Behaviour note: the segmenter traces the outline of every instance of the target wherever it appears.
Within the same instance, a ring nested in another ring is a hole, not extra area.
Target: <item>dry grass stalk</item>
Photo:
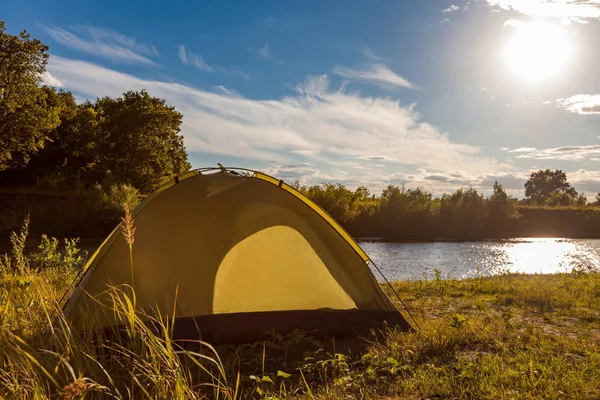
[[[133,245],[135,238],[135,231],[136,229],[134,225],[134,220],[130,211],[128,204],[124,204],[125,217],[121,217],[121,222],[120,226],[125,239],[129,246]]]
[[[121,218],[121,222],[120,226],[125,240],[129,247],[129,253],[131,276],[131,283],[132,289],[134,286],[134,278],[133,259],[133,255],[132,246],[134,242],[135,238],[135,231],[134,220],[132,216],[131,212],[127,203],[125,203],[124,206],[125,216]]]

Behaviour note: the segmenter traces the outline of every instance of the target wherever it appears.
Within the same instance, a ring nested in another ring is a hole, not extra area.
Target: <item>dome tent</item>
[[[93,321],[99,328],[114,324],[104,305],[110,301],[104,293],[109,285],[132,284],[138,305],[167,315],[175,309],[174,338],[202,337],[223,340],[244,340],[257,337],[265,331],[316,330],[328,334],[344,334],[359,328],[379,328],[387,325],[410,329],[409,325],[382,290],[368,267],[369,258],[353,239],[323,210],[284,182],[258,172],[249,175],[222,168],[193,171],[176,178],[149,197],[133,211],[136,228],[133,250],[133,283],[129,260],[129,248],[117,227],[84,266],[82,277],[64,307],[65,315],[76,325]]]

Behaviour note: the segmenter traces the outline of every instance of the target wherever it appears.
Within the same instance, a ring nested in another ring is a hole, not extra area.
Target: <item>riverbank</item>
[[[94,356],[103,368],[85,356],[91,348],[56,326],[53,335],[49,335],[46,314],[48,304],[57,301],[71,272],[46,269],[40,273],[1,274],[0,286],[6,293],[0,347],[4,360],[0,369],[0,387],[17,398],[61,396],[73,399],[86,392],[86,398],[101,398],[110,395],[127,399],[130,394],[168,398],[198,398],[219,393],[220,398],[248,397],[257,398],[395,398],[404,399],[427,398],[598,398],[600,394],[600,274],[580,271],[568,274],[540,275],[506,274],[492,277],[458,280],[395,281],[394,286],[421,326],[416,332],[406,333],[390,330],[373,335],[333,342],[296,332],[285,336],[273,335],[256,344],[217,347],[216,353],[201,344],[193,352],[206,358],[195,363],[188,360],[189,350],[176,354],[168,337],[152,337],[136,325],[134,345],[105,344],[122,353],[122,360],[116,363],[102,352]],[[394,302],[402,309],[390,290],[383,286]],[[8,334],[9,330],[23,338],[24,343]],[[213,379],[201,368],[206,368],[214,374]]]

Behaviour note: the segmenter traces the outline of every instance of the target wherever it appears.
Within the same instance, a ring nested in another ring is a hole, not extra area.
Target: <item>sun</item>
[[[508,43],[505,52],[506,60],[513,71],[528,81],[540,81],[556,75],[561,71],[570,58],[571,50],[571,44],[565,29],[557,25],[537,21],[515,27],[515,34]]]

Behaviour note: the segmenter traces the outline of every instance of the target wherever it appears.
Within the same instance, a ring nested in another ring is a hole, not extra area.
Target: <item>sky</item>
[[[461,187],[473,187],[488,194],[496,180],[512,195],[523,198],[523,184],[532,171],[549,168],[566,171],[570,184],[592,198],[600,189],[600,72],[600,0],[300,1],[138,1],[3,0],[1,18],[12,35],[25,29],[51,47],[44,83],[73,92],[78,101],[106,96],[119,97],[124,91],[146,89],[153,96],[161,97],[183,114],[182,134],[193,168],[221,165],[258,169],[291,183],[297,180],[306,185],[335,181],[353,188],[363,184],[376,193],[389,184],[423,188],[438,196]]]

